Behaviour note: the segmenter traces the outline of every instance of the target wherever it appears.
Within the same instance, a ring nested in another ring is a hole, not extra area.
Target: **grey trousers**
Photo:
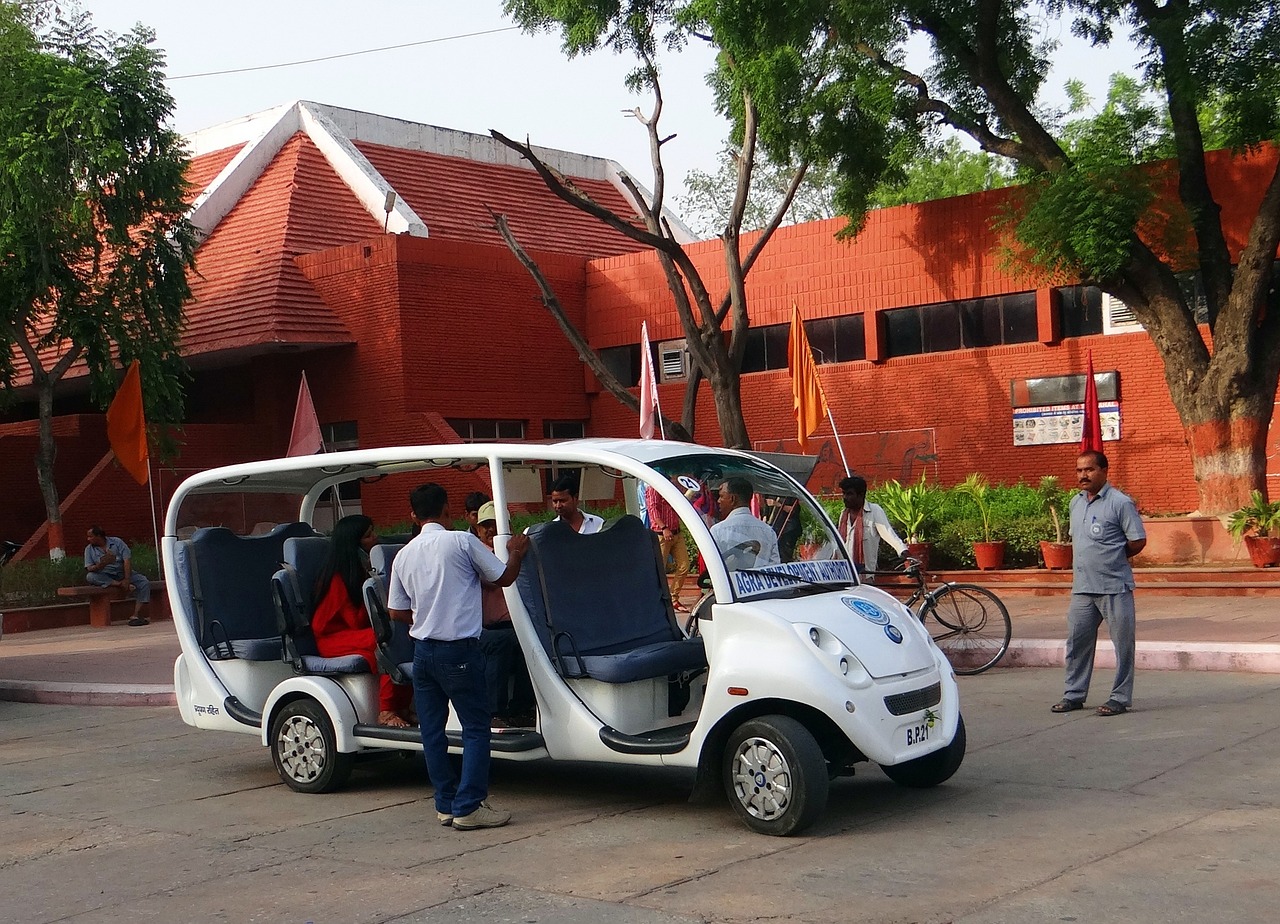
[[[1133,591],[1116,594],[1072,594],[1068,610],[1068,633],[1066,643],[1066,668],[1065,699],[1082,702],[1086,699],[1093,671],[1098,630],[1103,620],[1107,621],[1116,656],[1116,673],[1110,698],[1126,706],[1132,705],[1135,665],[1135,612]]]
[[[150,603],[150,583],[147,577],[133,570],[131,574],[130,581],[137,604],[143,604]],[[87,572],[85,576],[86,582],[93,585],[106,587],[118,579],[101,572]]]

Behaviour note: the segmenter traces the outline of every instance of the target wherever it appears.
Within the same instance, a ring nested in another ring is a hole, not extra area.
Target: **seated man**
[[[139,627],[148,625],[149,621],[141,612],[142,606],[150,602],[150,583],[147,577],[132,570],[131,550],[120,538],[108,535],[99,526],[91,526],[88,531],[84,559],[87,582],[95,586],[128,588],[132,586],[135,597],[135,606],[133,616],[128,622],[129,626]]]
[[[590,534],[598,532],[605,523],[601,517],[582,510],[578,506],[579,483],[578,477],[573,474],[563,474],[553,483],[550,494],[550,502],[559,519],[581,534]]]
[[[536,703],[528,671],[502,588],[482,582],[481,590],[482,626],[480,645],[486,656],[485,677],[493,728],[536,726]],[[486,546],[492,549],[497,531],[495,504],[490,501],[481,506],[477,514],[476,534]]]
[[[756,568],[780,563],[777,535],[769,525],[752,515],[750,505],[754,492],[753,486],[745,477],[731,477],[720,486],[718,500],[722,520],[710,529],[728,569],[733,570]]]

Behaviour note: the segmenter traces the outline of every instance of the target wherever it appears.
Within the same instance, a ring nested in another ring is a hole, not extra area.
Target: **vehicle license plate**
[[[909,747],[921,744],[927,742],[929,738],[932,722],[926,721],[918,724],[910,726],[906,728],[906,745]]]

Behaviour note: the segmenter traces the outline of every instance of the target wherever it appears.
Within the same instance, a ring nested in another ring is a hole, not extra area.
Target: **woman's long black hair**
[[[362,515],[350,515],[340,519],[335,525],[330,540],[329,552],[319,574],[313,593],[314,603],[318,605],[328,592],[334,576],[339,576],[347,590],[349,598],[354,605],[363,607],[362,587],[369,574],[368,564],[361,545],[361,539],[373,524],[369,517]]]

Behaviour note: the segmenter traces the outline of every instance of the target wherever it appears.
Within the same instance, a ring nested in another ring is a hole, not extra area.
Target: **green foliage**
[[[888,177],[880,183],[871,195],[872,205],[878,208],[943,199],[1006,186],[1013,181],[1013,175],[1007,164],[985,152],[966,150],[955,135],[940,142],[929,144],[902,167],[898,175]]]
[[[0,569],[0,609],[54,605],[69,602],[57,596],[57,588],[86,584],[83,557],[73,554],[59,561],[42,558],[10,562]],[[131,546],[132,568],[154,580],[162,580],[154,546],[139,543]]]
[[[923,473],[920,481],[905,487],[895,479],[885,483],[869,493],[874,501],[883,508],[887,517],[908,543],[924,542],[926,534],[930,534],[942,502],[942,491],[936,486],[928,483]]]
[[[1251,492],[1250,503],[1232,512],[1227,520],[1227,528],[1230,535],[1238,541],[1246,536],[1268,537],[1280,531],[1280,502],[1268,502],[1262,491],[1255,490]]]
[[[1043,476],[1037,490],[1043,505],[1044,512],[1048,514],[1052,522],[1054,541],[1060,544],[1064,542],[1064,523],[1068,522],[1071,493],[1063,489],[1057,476]]]

